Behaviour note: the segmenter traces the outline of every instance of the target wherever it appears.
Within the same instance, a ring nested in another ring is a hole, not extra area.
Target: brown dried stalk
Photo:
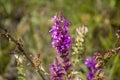
[[[33,61],[29,58],[25,51],[23,46],[19,41],[14,39],[8,32],[6,28],[5,30],[0,24],[0,29],[6,33],[2,34],[2,36],[9,40],[10,40],[16,44],[18,48],[18,49],[26,58],[32,65],[34,65]],[[37,71],[43,80],[46,80],[40,71],[41,70]]]

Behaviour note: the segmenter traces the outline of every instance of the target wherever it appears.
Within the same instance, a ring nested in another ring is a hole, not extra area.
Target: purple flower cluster
[[[65,75],[65,71],[64,68],[63,68],[61,63],[57,61],[55,64],[50,64],[50,73],[52,77],[52,80],[63,80],[63,76]]]
[[[52,40],[52,45],[56,50],[58,54],[58,56],[62,59],[62,63],[59,63],[59,64],[55,66],[54,64],[51,64],[51,75],[53,79],[54,80],[61,80],[61,76],[65,75],[61,72],[63,72],[63,68],[64,70],[67,74],[67,71],[71,66],[70,60],[68,56],[69,54],[69,50],[71,43],[72,45],[72,40],[68,32],[68,28],[70,25],[69,21],[65,19],[62,15],[63,14],[58,14],[58,16],[54,16],[52,19],[52,21],[53,21],[55,22],[51,30],[50,31],[52,36],[53,42]],[[56,77],[57,74],[57,79]]]
[[[72,40],[69,34],[68,33],[68,28],[70,25],[69,21],[64,18],[63,16],[59,15],[58,17],[54,16],[55,17],[51,19],[55,22],[55,23],[50,31],[53,39],[52,43],[53,47],[57,50],[57,52],[60,57],[64,57],[68,55],[69,54],[69,50],[71,43],[72,45]]]
[[[89,80],[93,80],[95,78],[95,74],[97,71],[98,70],[101,68],[97,68],[96,65],[97,63],[96,56],[92,57],[94,58],[90,58],[86,59],[85,63],[88,67],[90,70],[90,71],[87,75],[87,79]]]
[[[94,80],[92,79],[95,78],[94,73],[93,71],[97,69],[95,67],[96,63],[96,60],[95,62],[94,58],[90,58],[86,59],[85,63],[91,71],[87,74],[87,78],[90,80]]]

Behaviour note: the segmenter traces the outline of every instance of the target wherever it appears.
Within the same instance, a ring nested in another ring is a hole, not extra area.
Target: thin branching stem
[[[23,46],[20,42],[16,40],[8,33],[7,29],[4,29],[0,24],[0,29],[6,33],[4,34],[3,34],[6,39],[10,40],[16,44],[18,48],[18,49],[26,58],[33,66],[34,64],[33,62],[26,53]],[[40,71],[38,71],[39,74],[43,80],[46,80]]]

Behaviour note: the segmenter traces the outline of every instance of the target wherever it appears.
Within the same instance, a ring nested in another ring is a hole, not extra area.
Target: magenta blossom
[[[63,64],[59,63],[56,65],[52,64],[50,65],[51,69],[51,71],[50,69],[51,75],[53,80],[62,80],[62,76],[66,75],[64,74],[64,70],[66,74],[68,70],[71,66],[70,60],[68,56],[69,54],[69,50],[72,43],[72,40],[68,32],[68,27],[70,26],[70,22],[61,15],[63,14],[58,14],[58,16],[55,16],[52,18],[53,19],[51,20],[55,22],[53,26],[52,25],[52,29],[50,30],[52,37],[53,41],[52,39],[52,46],[56,49],[57,53],[60,58],[62,62],[62,63]]]
[[[96,67],[98,60],[97,62],[96,57],[100,55],[99,53],[96,54],[92,57],[94,58],[87,58],[85,62],[85,63],[89,69],[90,71],[87,75],[87,79],[90,80],[94,80],[95,76],[95,74],[98,70],[102,69],[97,67]]]
[[[59,56],[62,57],[67,56],[69,54],[69,50],[71,43],[72,45],[72,40],[68,32],[68,28],[70,25],[69,21],[64,18],[63,16],[59,16],[59,17],[54,16],[54,18],[52,18],[52,21],[56,22],[55,23],[50,31],[53,39],[52,44],[52,46],[56,49]]]

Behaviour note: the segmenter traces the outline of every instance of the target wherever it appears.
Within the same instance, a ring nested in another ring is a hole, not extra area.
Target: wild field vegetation
[[[120,0],[0,0],[0,80],[88,80],[120,80]]]

